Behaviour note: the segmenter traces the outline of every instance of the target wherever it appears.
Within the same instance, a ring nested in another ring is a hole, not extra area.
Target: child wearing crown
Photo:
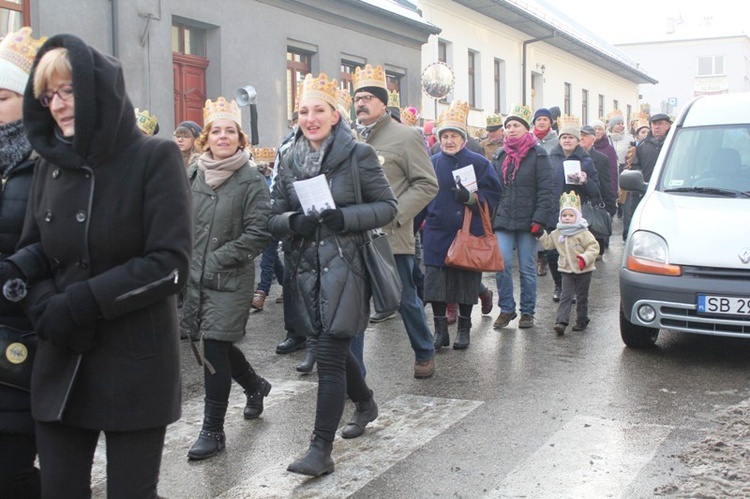
[[[576,324],[571,328],[575,331],[585,330],[589,322],[588,313],[588,294],[592,273],[595,269],[595,261],[599,251],[599,244],[588,229],[587,221],[582,217],[580,199],[573,191],[561,194],[559,219],[556,229],[548,234],[545,230],[538,239],[542,247],[547,250],[556,249],[559,254],[558,269],[562,276],[562,291],[554,331],[559,335],[563,335],[569,322],[571,306],[574,298],[576,299]]]

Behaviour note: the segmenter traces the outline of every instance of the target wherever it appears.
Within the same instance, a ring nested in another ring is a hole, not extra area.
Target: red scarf
[[[539,141],[543,140],[549,132],[550,128],[544,131],[538,130],[540,129],[533,128],[533,132],[536,137]]]
[[[531,149],[537,145],[537,139],[533,133],[527,133],[516,139],[505,136],[503,147],[506,155],[502,165],[502,172],[504,185],[508,185],[515,179],[515,175],[520,165],[520,163],[526,156]]]

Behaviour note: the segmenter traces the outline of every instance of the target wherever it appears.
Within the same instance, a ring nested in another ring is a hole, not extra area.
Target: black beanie
[[[387,89],[380,87],[370,86],[366,86],[360,88],[355,91],[355,97],[358,92],[369,92],[383,102],[387,106],[389,102],[389,95]]]

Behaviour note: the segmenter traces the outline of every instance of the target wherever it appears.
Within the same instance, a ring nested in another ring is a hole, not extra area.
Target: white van
[[[672,126],[662,148],[649,183],[645,184],[640,171],[624,171],[620,177],[621,188],[645,194],[632,217],[620,272],[620,330],[622,339],[627,346],[635,348],[649,347],[656,342],[660,329],[709,335],[750,338],[750,92],[698,97],[686,107]]]

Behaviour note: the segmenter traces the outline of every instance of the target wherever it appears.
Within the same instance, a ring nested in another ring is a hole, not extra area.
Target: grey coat
[[[294,307],[290,318],[296,331],[305,331],[312,335],[329,334],[338,337],[352,337],[364,331],[368,324],[370,292],[364,276],[364,265],[359,249],[364,231],[385,226],[395,218],[397,211],[397,201],[381,167],[374,149],[369,145],[355,142],[349,130],[339,122],[334,129],[335,139],[324,156],[321,172],[325,174],[336,207],[343,211],[345,228],[341,233],[334,233],[321,224],[312,238],[306,239],[291,231],[289,220],[291,215],[303,212],[293,184],[296,179],[292,170],[293,150],[280,163],[272,194],[272,206],[269,227],[274,238],[288,241],[289,279],[284,291],[291,294],[290,302]],[[354,157],[358,164],[363,204],[356,204],[351,166]],[[297,141],[302,133],[298,132]]]
[[[199,169],[196,162],[187,171],[192,184],[195,235],[189,277],[181,314],[180,329],[196,340],[202,335],[204,339],[235,342],[244,336],[255,283],[254,259],[264,250],[270,240],[267,228],[270,205],[270,196],[266,181],[255,166],[248,162],[215,191],[206,184],[204,172]]]

